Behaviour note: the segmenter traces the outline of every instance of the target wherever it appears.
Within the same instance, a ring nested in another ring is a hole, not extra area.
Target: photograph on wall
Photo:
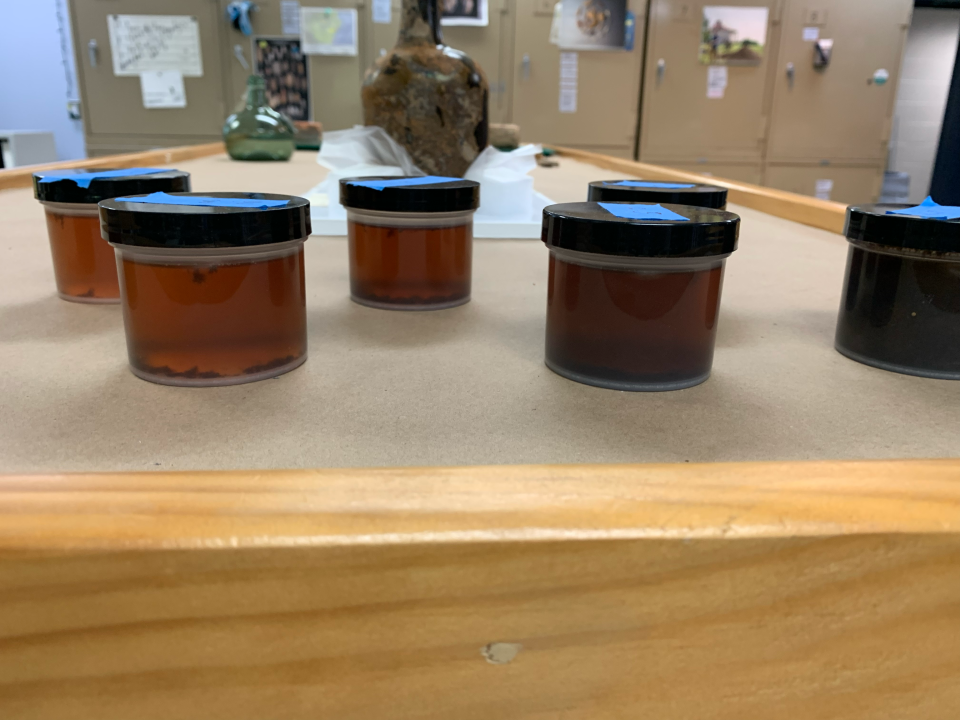
[[[309,120],[310,107],[309,102],[309,85],[306,56],[302,53],[300,39],[259,37],[254,39],[255,71],[264,79],[266,95],[270,107],[284,114],[293,121]]]
[[[447,26],[487,26],[489,22],[488,17],[488,0],[441,0],[441,24]]]
[[[560,48],[572,50],[624,50],[627,13],[627,0],[562,0],[560,16],[559,41]]]
[[[759,65],[762,59],[766,41],[769,9],[764,7],[705,6],[703,12],[701,44],[699,50],[699,59],[702,65]]]

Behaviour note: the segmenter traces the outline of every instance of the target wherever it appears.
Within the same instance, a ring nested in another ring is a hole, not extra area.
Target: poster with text
[[[766,43],[769,9],[766,7],[712,6],[704,6],[703,13],[701,39],[699,50],[699,60],[703,65],[759,65],[762,60]]]
[[[489,22],[488,17],[488,0],[441,0],[441,24],[449,26],[487,26]]]
[[[562,0],[560,21],[559,44],[561,48],[575,50],[623,50],[625,40],[626,0]]]
[[[258,37],[254,41],[256,73],[264,79],[266,95],[270,107],[284,114],[292,120],[309,120],[309,86],[306,56],[302,53],[300,39]]]

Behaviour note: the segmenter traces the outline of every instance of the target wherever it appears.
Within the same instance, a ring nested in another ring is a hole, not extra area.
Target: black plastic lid
[[[340,203],[348,208],[392,212],[451,212],[475,210],[479,207],[480,197],[479,183],[471,180],[452,179],[448,182],[424,184],[414,184],[397,187],[386,187],[380,190],[353,183],[378,181],[416,180],[416,178],[396,177],[361,177],[340,179]]]
[[[284,205],[266,208],[179,205],[130,202],[114,199],[102,201],[100,205],[101,235],[111,243],[145,247],[202,248],[242,247],[280,243],[307,237],[311,231],[309,203],[305,198],[278,194],[221,192],[217,193],[175,193],[174,196],[232,199],[287,201]]]
[[[638,187],[619,185],[624,180],[612,180],[608,181],[596,181],[589,184],[588,201],[667,203],[719,209],[725,208],[727,200],[727,190],[720,187],[703,184],[689,184],[689,187],[676,188]],[[687,183],[665,183],[665,184],[688,185]]]
[[[960,219],[950,220],[941,220],[904,215],[889,215],[886,211],[916,207],[916,204],[868,204],[848,207],[846,217],[845,234],[848,239],[876,244],[893,248],[915,250],[941,254],[960,254]]]
[[[93,173],[118,171],[124,169],[104,168],[86,168],[88,169],[39,171],[33,174],[33,182],[35,197],[39,200],[49,202],[74,203],[97,203],[102,200],[125,195],[148,194],[154,192],[189,192],[191,188],[190,183],[190,173],[178,170],[166,170],[162,172],[107,178],[92,179],[86,189],[67,177],[46,183],[38,182],[43,178],[51,175],[62,176],[74,175],[81,176]]]
[[[548,246],[588,253],[637,257],[691,257],[727,254],[736,249],[740,218],[736,214],[720,210],[681,205],[662,205],[667,209],[682,216],[688,220],[648,220],[626,219],[618,217],[594,202],[551,205],[544,210],[542,239]],[[622,206],[651,205],[641,204],[614,203]]]

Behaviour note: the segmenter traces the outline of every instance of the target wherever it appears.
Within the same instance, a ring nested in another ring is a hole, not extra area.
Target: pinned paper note
[[[725,94],[725,89],[728,83],[728,68],[724,65],[712,65],[707,68],[707,99],[722,99]]]
[[[390,24],[392,21],[392,0],[373,0],[372,5],[372,19],[375,24]]]
[[[920,205],[908,208],[893,210],[888,210],[886,214],[893,214],[940,220],[953,220],[960,219],[960,206],[943,206],[936,203],[929,195]]]
[[[358,56],[358,13],[355,8],[301,7],[301,16],[300,23],[302,52],[307,54],[350,56]]]
[[[188,206],[213,207],[231,207],[257,209],[263,209],[287,205],[289,201],[285,200],[274,200],[254,198],[216,197],[203,196],[177,195],[160,192],[157,192],[142,196],[119,197],[115,200],[130,203]]]
[[[682,189],[695,187],[695,184],[688,184],[661,182],[633,181],[626,180],[607,184],[618,186],[644,188],[667,189]]]
[[[834,184],[833,179],[817,179],[815,182],[815,196],[817,199],[830,200]]]
[[[688,221],[689,219],[657,204],[625,203],[601,203],[599,205],[614,216],[625,219],[668,221]]]
[[[386,188],[428,185],[453,182],[459,182],[458,178],[435,176],[422,176],[424,177],[389,179],[349,180],[347,184],[381,191]]]
[[[820,34],[820,28],[815,26],[809,27],[803,27],[802,37],[803,41],[808,42],[814,42],[819,40]]]
[[[300,35],[300,4],[298,0],[281,0],[280,7],[282,34],[287,35]]]
[[[149,109],[166,108],[186,108],[186,101],[183,74],[176,70],[142,72],[140,78],[143,107]]]
[[[184,77],[199,77],[203,75],[199,28],[196,18],[190,16],[170,15],[108,15],[108,29],[114,76],[137,76],[144,72],[174,70],[179,71]]]
[[[559,112],[568,114],[577,112],[578,90],[578,52],[560,52],[560,61],[559,100]]]

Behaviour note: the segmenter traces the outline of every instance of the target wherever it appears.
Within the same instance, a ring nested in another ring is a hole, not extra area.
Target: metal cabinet
[[[883,178],[883,166],[809,165],[784,165],[768,165],[765,170],[764,184],[770,187],[823,198],[849,204],[867,203],[876,201],[881,189]]]
[[[149,0],[71,0],[71,14],[79,74],[87,150],[91,156],[159,147],[205,142],[218,138],[225,113],[218,31],[218,9],[215,0],[165,0],[160,11],[157,3]],[[167,15],[184,15],[196,18],[199,28],[203,76],[184,78],[187,108],[144,109],[139,76],[114,76],[107,16],[120,14]]]
[[[577,52],[577,95],[576,112],[559,112],[561,48],[549,42],[554,2],[543,3],[532,0],[518,0],[517,4],[513,66],[513,122],[519,124],[523,141],[550,143],[592,150],[622,157],[633,157],[638,113],[644,33],[643,20],[646,14],[646,0],[630,0],[628,6],[636,18],[634,50]]]
[[[720,164],[749,167],[740,175],[759,176],[768,116],[770,73],[778,47],[778,28],[781,6],[780,0],[738,0],[737,7],[767,8],[768,23],[765,43],[759,65],[726,65],[727,83],[722,97],[710,97],[708,91],[709,66],[700,62],[699,53],[704,25],[704,5],[725,4],[684,0],[653,0],[650,11],[642,112],[639,137],[639,157],[642,161],[673,165]]]

